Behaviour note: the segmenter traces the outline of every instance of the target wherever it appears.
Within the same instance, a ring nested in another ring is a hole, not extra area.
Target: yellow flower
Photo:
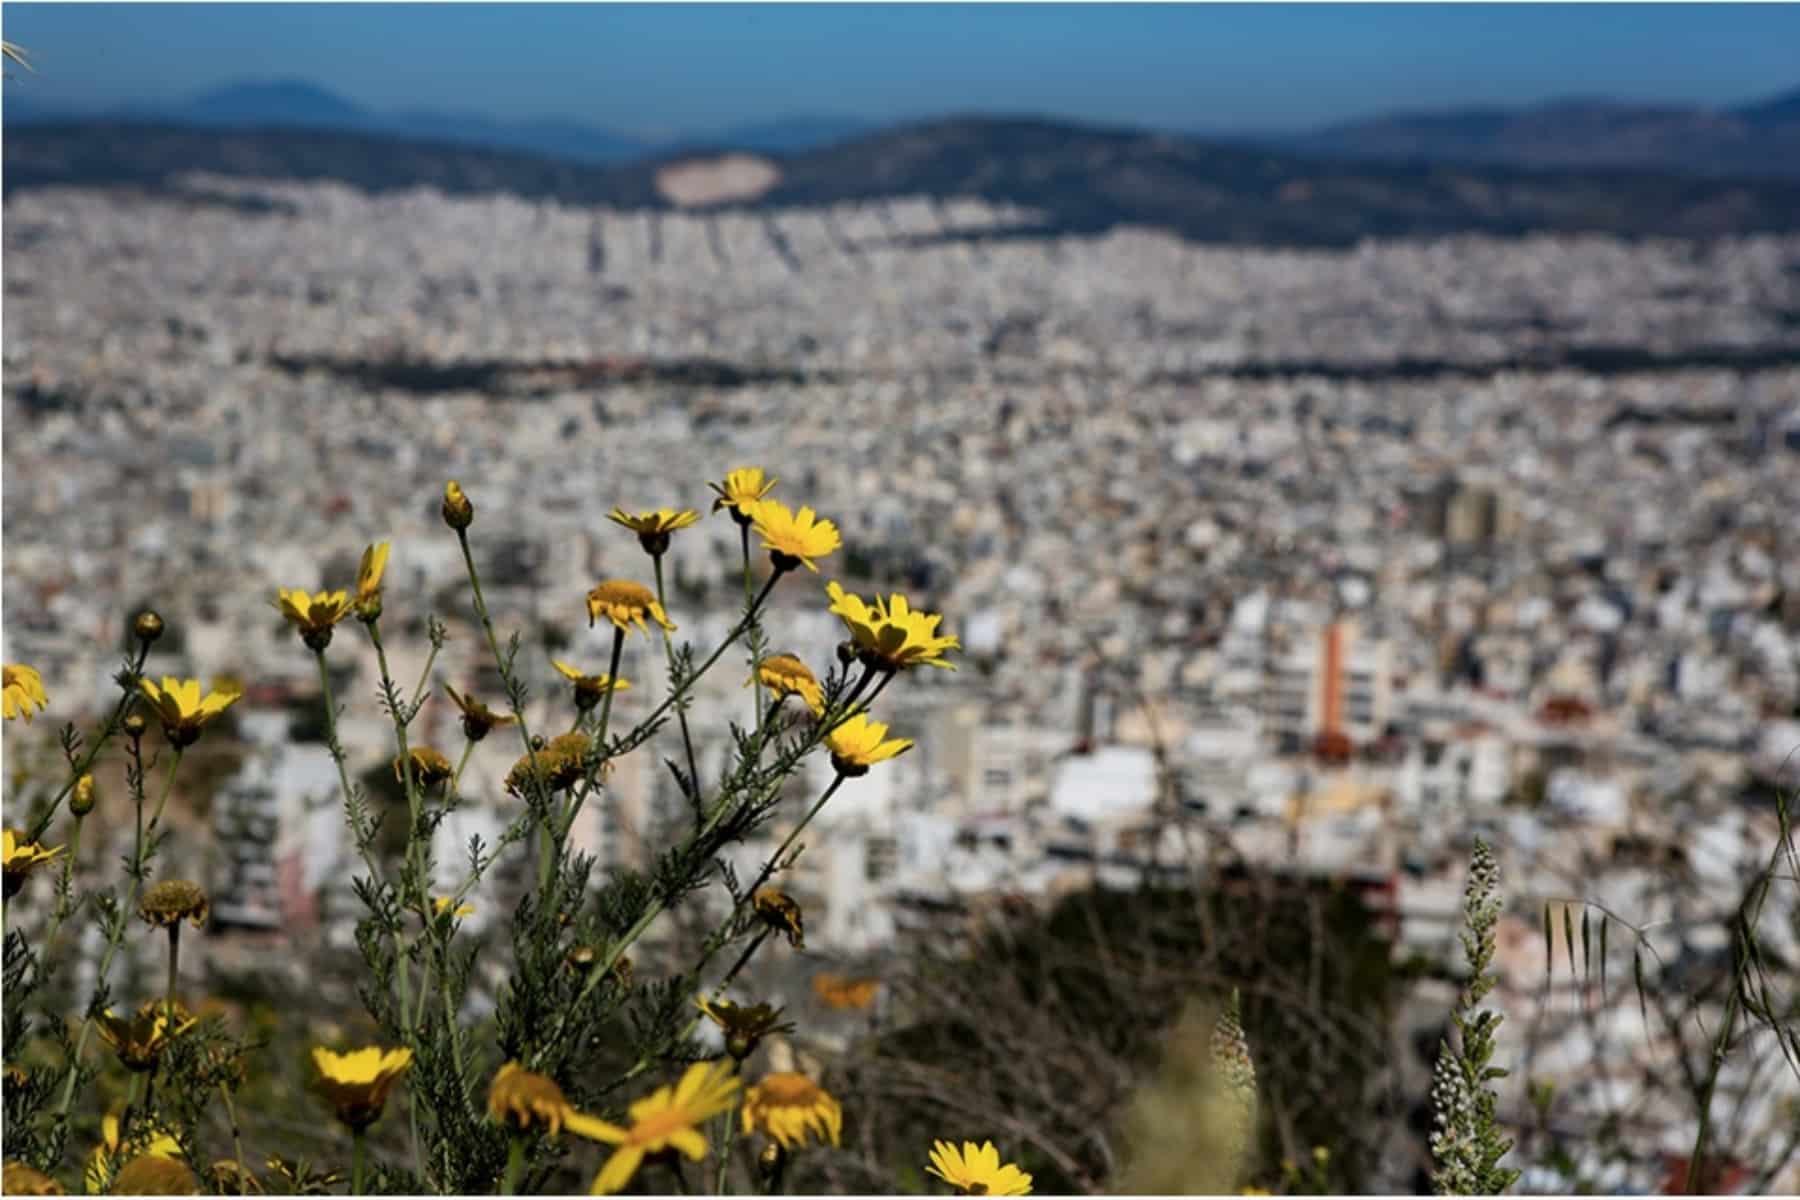
[[[472,504],[456,480],[447,481],[441,509],[442,518],[450,528],[459,532],[466,530],[472,524],[473,514]]]
[[[778,481],[775,477],[765,478],[762,468],[738,468],[727,474],[723,483],[708,483],[717,495],[713,507],[714,513],[723,508],[731,511],[733,518],[741,524],[749,524],[751,519],[744,511],[744,506],[763,499]]]
[[[65,1190],[55,1180],[32,1167],[18,1160],[8,1160],[0,1170],[0,1192],[10,1195],[38,1196],[43,1195],[63,1195]]]
[[[120,1140],[120,1121],[117,1115],[107,1114],[102,1120],[102,1143],[96,1146],[90,1155],[84,1171],[84,1185],[88,1194],[102,1193],[122,1151],[128,1149],[137,1151],[140,1155],[176,1158],[181,1154],[180,1143],[163,1129],[136,1127],[130,1147],[122,1147]]]
[[[39,672],[32,667],[20,664],[4,664],[0,669],[0,681],[4,682],[0,690],[0,710],[7,721],[23,716],[28,724],[34,719],[34,704],[37,709],[47,708],[47,697]]]
[[[898,739],[883,741],[889,726],[869,719],[866,714],[858,713],[836,727],[825,739],[835,769],[842,775],[853,777],[865,775],[872,764],[896,757],[916,744],[910,739]]]
[[[804,948],[803,913],[798,903],[785,893],[772,888],[763,888],[756,892],[753,899],[754,912],[773,930],[785,933],[790,946],[800,950]]]
[[[794,1027],[792,1023],[780,1021],[781,1009],[764,1004],[740,1006],[728,1000],[696,996],[696,1006],[726,1034],[727,1053],[739,1063],[753,1052],[758,1041],[769,1034],[791,1032]]]
[[[450,909],[454,898],[446,895],[433,898],[433,907],[434,915],[441,916]],[[476,908],[470,904],[460,904],[450,914],[454,920],[474,915]]]
[[[119,1171],[112,1184],[111,1195],[199,1195],[199,1181],[191,1170],[179,1159],[147,1154],[136,1158]]]
[[[671,633],[676,630],[653,593],[647,587],[631,581],[613,580],[600,583],[587,594],[587,603],[591,628],[599,617],[606,616],[621,630],[629,632],[630,622],[635,621],[639,629],[648,637],[647,616]]]
[[[154,1068],[163,1049],[172,1040],[182,1035],[197,1022],[180,1003],[170,1005],[160,1000],[146,1001],[130,1018],[118,1017],[110,1009],[99,1016],[97,1026],[103,1040],[112,1047],[123,1065],[131,1072],[143,1072]]]
[[[202,697],[199,680],[178,681],[172,677],[165,677],[160,688],[148,679],[140,679],[140,687],[155,708],[163,723],[165,735],[171,744],[179,748],[190,745],[198,740],[205,726],[222,713],[241,697],[242,689],[224,680],[214,680],[214,690]]]
[[[648,510],[634,514],[616,507],[609,515],[610,520],[637,533],[641,544],[648,554],[656,556],[667,551],[671,533],[698,522],[698,514],[692,510],[672,510],[668,509]]]
[[[471,741],[480,741],[495,727],[516,724],[517,716],[495,712],[469,694],[459,694],[450,684],[445,684],[445,691],[462,712],[462,724],[466,737]]]
[[[382,582],[390,551],[390,542],[384,541],[367,546],[363,554],[359,565],[355,599],[355,605],[359,615],[366,620],[376,619],[381,614]]]
[[[313,1048],[313,1059],[320,1073],[319,1090],[334,1105],[338,1119],[353,1131],[359,1132],[379,1118],[390,1090],[412,1062],[412,1051],[406,1048],[387,1050],[372,1045],[347,1054],[339,1054],[322,1047]]]
[[[612,1194],[629,1183],[645,1155],[672,1149],[697,1162],[707,1154],[707,1139],[697,1126],[734,1106],[740,1085],[731,1066],[718,1062],[692,1064],[676,1086],[665,1085],[629,1106],[630,1128],[624,1128],[589,1118],[582,1118],[579,1130],[573,1121],[569,1127],[587,1137],[618,1146],[598,1174],[591,1189],[592,1194]]]
[[[564,677],[574,683],[576,707],[584,711],[593,708],[607,691],[629,690],[631,683],[622,677],[616,680],[604,673],[593,675],[584,674],[576,668],[560,660],[552,660],[553,667]]]
[[[939,636],[936,631],[943,616],[912,609],[902,594],[894,593],[886,604],[878,596],[872,606],[854,594],[845,592],[835,581],[827,584],[828,595],[832,602],[829,611],[843,619],[859,658],[893,672],[917,665],[926,665],[954,669],[954,665],[941,659],[946,651],[960,649],[959,640],[952,636]]]
[[[331,640],[333,627],[347,616],[350,610],[350,599],[346,591],[323,591],[310,595],[302,589],[291,590],[283,588],[278,591],[277,607],[295,627],[308,647],[316,651],[323,650]]]
[[[210,913],[209,897],[200,886],[190,881],[179,879],[164,879],[146,889],[139,902],[139,915],[149,925],[164,928],[176,926],[184,919],[188,920],[197,928],[204,928]]]
[[[454,769],[448,758],[442,752],[427,746],[421,746],[409,750],[405,759],[398,756],[393,760],[393,767],[397,780],[404,784],[406,759],[410,759],[413,775],[421,787],[429,787],[453,777]]]
[[[533,759],[535,755],[537,776],[547,792],[569,787],[585,776],[586,757],[591,746],[589,737],[577,730],[554,737],[541,748],[521,756],[509,771],[504,783],[505,789],[511,795],[522,795],[532,781]]]
[[[868,1008],[873,1002],[880,985],[879,979],[869,978],[849,980],[835,974],[819,973],[812,978],[812,987],[816,996],[829,1008],[844,1010],[859,1010]]]
[[[546,1076],[527,1071],[516,1060],[505,1064],[496,1075],[490,1087],[489,1113],[501,1125],[515,1125],[523,1131],[535,1123],[544,1125],[552,1135],[558,1134],[565,1123],[578,1115],[554,1080]]]
[[[754,679],[746,683],[760,681],[778,700],[790,694],[798,695],[815,715],[822,714],[824,706],[822,689],[817,679],[803,661],[794,655],[778,654],[766,658],[758,665]]]
[[[816,573],[817,569],[813,559],[826,556],[840,548],[842,542],[834,522],[818,519],[811,507],[802,507],[796,514],[778,500],[744,501],[738,508],[751,518],[755,532],[761,536],[763,547],[771,552],[771,558],[778,571],[785,571],[802,564]]]
[[[0,836],[0,844],[3,848],[4,897],[9,898],[16,894],[37,867],[53,860],[64,851],[64,847],[46,847],[26,840],[22,831],[7,829]]]
[[[965,1141],[960,1152],[950,1143],[935,1140],[928,1170],[948,1182],[962,1194],[998,1195],[999,1196],[1030,1194],[1032,1177],[1013,1164],[1001,1165],[997,1149],[991,1142],[985,1142],[979,1147]]]
[[[839,1102],[806,1075],[788,1072],[769,1074],[748,1090],[742,1110],[742,1129],[745,1134],[760,1130],[787,1149],[804,1145],[810,1132],[836,1146],[840,1144],[842,1113]]]

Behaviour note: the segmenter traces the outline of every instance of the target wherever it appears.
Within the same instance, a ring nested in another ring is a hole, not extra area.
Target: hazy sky
[[[370,108],[432,107],[509,117],[558,116],[637,133],[702,129],[795,114],[843,115],[882,120],[955,111],[1033,112],[1174,128],[1263,130],[1304,127],[1398,108],[1527,103],[1576,94],[1717,104],[1739,103],[1800,85],[1799,5],[1223,5],[1219,6],[817,5],[6,4],[4,36],[29,48],[38,70],[7,84],[7,94],[55,105],[97,106],[135,100],[169,100],[246,79],[301,78]]]

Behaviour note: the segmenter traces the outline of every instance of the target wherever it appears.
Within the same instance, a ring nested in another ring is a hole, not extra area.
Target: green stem
[[[753,578],[750,554],[750,525],[739,520],[746,611],[747,617],[752,612],[754,601]],[[760,682],[756,678],[759,657],[753,646],[750,664],[755,703],[756,727],[760,729],[764,718],[764,699]],[[734,508],[733,517],[737,515]]]
[[[718,1171],[716,1195],[728,1195],[732,1147],[738,1123],[738,1110],[734,1107],[723,1114],[724,1127],[720,1139],[720,1148],[718,1158]]]
[[[136,808],[134,852],[130,874],[132,880],[125,905],[108,937],[97,972],[96,988],[104,985],[112,963],[122,945],[131,915],[135,910],[145,874],[145,824],[143,818],[144,794],[141,786],[142,768],[140,747],[134,743],[133,750],[139,784],[133,789]],[[84,1015],[57,1111],[57,1124],[66,1123],[83,1055],[95,1026],[90,1013]],[[159,814],[169,795],[183,752],[177,747],[173,752],[158,809]]]
[[[432,911],[417,859],[418,830],[423,803],[423,791],[412,761],[408,742],[406,715],[399,709],[400,696],[392,680],[377,621],[367,621],[365,628],[377,655],[383,695],[388,699],[408,808],[409,819],[400,885],[400,898],[403,908],[410,898],[406,895],[409,881],[414,894],[410,897],[413,907],[426,914]],[[404,1022],[411,1007],[411,975],[407,960],[411,951],[397,931],[394,936],[396,954],[396,980],[399,992],[399,1011]],[[402,1029],[402,1037],[410,1046],[416,1037],[414,1028]],[[418,1163],[420,1174],[424,1174],[422,1163]]]
[[[526,1164],[525,1147],[523,1135],[518,1132],[513,1132],[509,1139],[508,1159],[500,1190],[503,1195],[516,1195]]]
[[[184,753],[184,748],[176,747],[173,751],[169,769],[153,815],[147,827],[142,824],[140,815],[138,850],[140,857],[142,852],[142,839],[145,833],[155,833],[172,791],[174,776]]]
[[[767,883],[780,865],[782,858],[798,836],[831,798],[848,777],[840,772],[803,818],[787,836],[763,868],[756,882],[744,894],[747,900],[753,901],[755,893]]]
[[[243,1187],[247,1174],[242,1150],[240,1125],[231,1096],[229,1087],[222,1082],[218,1085],[220,1093],[230,1124],[234,1157],[238,1173],[240,1194],[246,1194]]]
[[[449,785],[448,796],[455,797],[460,795],[460,779],[471,754],[475,741],[465,738],[465,744]]]
[[[169,950],[165,1009],[172,1026],[177,994],[179,943],[181,925],[178,921],[168,927]]]
[[[70,775],[44,812],[31,827],[26,840],[35,843],[40,842],[64,800],[82,776],[89,772],[107,743],[117,734],[121,724],[140,695],[135,683],[140,676],[150,648],[150,642],[140,641],[136,658],[131,667],[132,684],[121,689],[121,696],[98,737],[78,763],[74,766]]]
[[[692,741],[684,707],[677,706],[677,715],[689,769],[689,787],[697,818],[699,814],[700,783]],[[656,554],[653,558],[658,604],[667,612],[662,564],[664,555]],[[673,680],[676,664],[671,634],[665,627],[662,632],[666,660]],[[677,685],[672,683],[671,690]]]
[[[366,1153],[365,1133],[361,1129],[353,1131],[352,1179],[351,1195],[365,1195]]]
[[[603,697],[595,746],[600,754],[604,754],[614,695],[617,689],[618,675],[626,633],[622,627],[615,627],[615,635],[607,675],[608,685]],[[594,785],[590,779],[578,794],[572,790],[567,811],[561,824],[562,838],[566,840],[569,836],[577,816]]]

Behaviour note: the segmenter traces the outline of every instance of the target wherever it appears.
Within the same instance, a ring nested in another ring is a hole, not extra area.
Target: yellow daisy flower
[[[26,840],[23,831],[7,829],[0,836],[0,844],[3,848],[3,893],[6,898],[14,896],[37,867],[53,860],[64,851],[64,847],[47,847]]]
[[[454,775],[454,768],[449,759],[441,752],[428,745],[409,749],[406,759],[410,759],[413,775],[421,787],[429,787],[448,780]],[[405,784],[405,760],[397,755],[392,764],[396,779]]]
[[[800,564],[817,573],[814,559],[826,556],[840,548],[841,540],[838,529],[832,521],[819,519],[811,507],[802,507],[796,514],[779,500],[742,501],[738,510],[751,517],[753,530],[761,536],[763,548],[770,550],[772,561],[778,571],[787,571]]]
[[[674,510],[668,509],[648,510],[633,514],[615,506],[608,519],[637,533],[640,543],[647,553],[657,557],[666,552],[673,532],[698,522],[698,514],[692,510]]]
[[[473,522],[473,506],[456,479],[446,483],[441,510],[442,517],[448,526],[458,532],[465,531]]]
[[[872,606],[854,594],[846,592],[834,581],[827,584],[831,612],[845,623],[858,657],[891,672],[917,665],[956,669],[941,657],[947,651],[960,649],[959,640],[952,636],[939,636],[936,631],[943,616],[912,609],[902,594],[894,593],[886,604],[878,596]]]
[[[439,896],[433,898],[433,911],[435,916],[441,916],[450,910],[454,897],[446,896]],[[461,919],[465,917],[474,915],[476,910],[474,905],[465,903],[456,906],[450,914],[453,919]]]
[[[535,752],[521,755],[509,771],[504,782],[505,790],[512,795],[523,795],[532,780],[532,767],[534,754],[539,779],[547,790],[552,792],[572,786],[585,775],[585,760],[592,743],[588,736],[577,730],[556,736]],[[602,779],[610,768],[610,761],[602,770]]]
[[[598,585],[588,593],[587,602],[591,628],[600,616],[606,616],[621,630],[629,632],[631,622],[635,621],[639,629],[648,637],[647,616],[671,634],[676,629],[649,588],[635,582],[623,580],[610,580]]]
[[[742,1129],[745,1134],[759,1130],[789,1150],[805,1144],[809,1133],[816,1134],[821,1141],[828,1139],[833,1146],[839,1145],[842,1125],[842,1112],[838,1101],[807,1076],[789,1072],[771,1073],[748,1090],[742,1110]]]
[[[824,708],[822,688],[816,677],[801,659],[790,654],[777,654],[765,658],[758,666],[753,680],[747,682],[746,686],[759,681],[779,700],[789,694],[799,695],[815,716],[821,714]]]
[[[875,978],[849,979],[830,973],[819,973],[812,978],[812,988],[818,998],[828,1007],[841,1010],[861,1010],[866,1009],[873,1003],[881,982]]]
[[[309,649],[323,650],[331,640],[333,627],[349,614],[352,605],[346,591],[322,591],[310,595],[303,589],[283,589],[279,590],[276,603],[281,612],[294,626]]]
[[[780,1021],[782,1010],[765,1004],[740,1006],[728,1000],[696,996],[696,1006],[725,1033],[727,1053],[740,1063],[752,1053],[761,1038],[774,1033],[792,1032],[793,1023]]]
[[[412,1062],[412,1051],[406,1048],[384,1050],[378,1046],[369,1046],[344,1055],[316,1046],[311,1053],[320,1074],[318,1089],[335,1106],[337,1118],[353,1131],[361,1131],[380,1117],[389,1092]]]
[[[462,713],[462,724],[465,735],[470,741],[480,741],[495,727],[511,725],[517,723],[517,717],[511,714],[498,713],[468,694],[459,693],[446,683],[444,689]]]
[[[592,1194],[612,1194],[628,1184],[646,1155],[672,1149],[697,1162],[707,1154],[707,1139],[697,1126],[734,1106],[740,1085],[731,1066],[717,1061],[691,1065],[676,1086],[665,1085],[629,1106],[630,1128],[624,1128],[590,1118],[568,1123],[573,1131],[619,1147],[604,1164],[591,1189]]]
[[[763,469],[751,467],[733,470],[727,474],[723,483],[709,483],[709,487],[717,494],[713,507],[714,513],[722,509],[729,509],[734,520],[743,525],[749,525],[752,519],[744,510],[744,505],[763,500],[778,480],[772,476],[765,478]]]
[[[197,1022],[179,1002],[171,1005],[161,1000],[146,1001],[132,1017],[118,1017],[110,1009],[99,1016],[97,1028],[102,1038],[115,1052],[128,1071],[142,1072],[154,1069],[164,1047],[172,1040],[182,1035]]]
[[[65,1194],[62,1186],[49,1176],[18,1160],[8,1160],[0,1170],[0,1192],[10,1195],[36,1196]]]
[[[160,688],[148,679],[140,679],[140,687],[155,708],[163,723],[165,735],[172,746],[185,747],[197,741],[206,725],[241,698],[242,688],[223,680],[214,680],[214,690],[202,697],[199,680],[179,680],[165,676]]]
[[[825,739],[835,769],[842,775],[856,777],[866,774],[871,765],[895,757],[913,747],[914,741],[910,739],[884,740],[889,726],[869,719],[866,714],[858,713],[836,727]]]
[[[607,691],[629,690],[631,683],[622,677],[616,680],[604,673],[589,675],[562,661],[553,659],[552,664],[559,674],[573,683],[577,708],[584,711],[594,708]]]
[[[112,1195],[194,1195],[200,1192],[199,1181],[190,1168],[178,1159],[156,1155],[145,1154],[126,1164],[114,1179],[111,1190]]]
[[[141,1127],[135,1131],[131,1147],[122,1147],[120,1140],[120,1118],[115,1114],[107,1114],[102,1120],[102,1142],[91,1152],[84,1170],[84,1186],[88,1194],[101,1194],[117,1160],[125,1149],[135,1150],[139,1155],[178,1158],[181,1153],[180,1142],[160,1128],[153,1128],[146,1132]]]
[[[383,541],[368,546],[363,553],[359,565],[355,597],[355,606],[359,616],[366,620],[372,620],[379,617],[381,612],[382,582],[390,551],[390,542]]]
[[[762,888],[756,892],[753,898],[753,908],[759,918],[773,930],[784,933],[790,945],[797,949],[804,949],[803,913],[799,904],[784,892],[771,888]]]
[[[0,710],[6,721],[22,716],[28,724],[33,720],[35,709],[47,708],[47,697],[39,672],[32,667],[20,664],[4,664],[0,669]]]
[[[540,1123],[554,1136],[571,1117],[579,1117],[554,1079],[525,1070],[517,1061],[505,1063],[493,1079],[489,1095],[489,1113],[496,1122],[504,1126],[514,1125],[523,1130]]]
[[[950,1143],[935,1140],[928,1170],[952,1185],[961,1194],[991,1195],[1000,1196],[1030,1194],[1032,1177],[1013,1164],[1001,1165],[997,1149],[991,1142],[984,1142],[979,1148],[972,1142],[964,1142],[960,1151]]]
[[[210,913],[210,903],[206,892],[198,885],[188,880],[166,879],[158,882],[146,890],[140,899],[138,908],[141,919],[153,926],[164,928],[176,926],[185,918],[197,928],[204,928]]]

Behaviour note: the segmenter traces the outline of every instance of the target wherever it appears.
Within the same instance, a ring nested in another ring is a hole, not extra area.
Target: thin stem
[[[726,1111],[723,1115],[723,1130],[720,1141],[716,1195],[728,1195],[731,1158],[734,1137],[738,1123],[738,1110],[734,1108]]]
[[[615,627],[615,635],[606,677],[608,682],[603,698],[597,736],[594,745],[601,754],[605,753],[606,741],[614,695],[617,689],[618,675],[626,633],[624,627]],[[570,834],[575,820],[593,787],[592,781],[588,781],[586,786],[577,794],[572,788],[567,812],[561,824],[561,836],[566,840]]]
[[[142,855],[142,838],[145,833],[154,833],[158,825],[172,791],[174,776],[185,749],[177,746],[173,752],[163,789],[160,795],[153,815],[147,827],[143,826],[140,819],[139,831],[138,854]]]
[[[756,882],[745,893],[746,899],[753,901],[755,893],[765,885],[780,866],[782,858],[798,836],[831,798],[848,777],[840,772],[803,818],[787,836],[763,868]]]
[[[351,1191],[353,1195],[366,1195],[365,1186],[366,1150],[364,1130],[353,1130],[352,1178]]]
[[[241,1194],[246,1174],[242,1149],[240,1125],[231,1096],[229,1087],[222,1081],[218,1087],[230,1124],[235,1163],[237,1168]]]
[[[509,1139],[508,1159],[500,1191],[506,1195],[515,1195],[526,1165],[524,1138],[522,1133],[514,1131]]]
[[[471,739],[465,739],[465,744],[462,752],[450,782],[448,796],[455,797],[460,795],[460,779],[472,752],[475,742]]]
[[[178,921],[168,927],[169,948],[165,1010],[172,1024],[177,994],[179,948],[181,925]]]
[[[749,542],[750,525],[740,520],[738,524],[740,529],[746,614],[753,612],[754,594]],[[755,701],[755,708],[757,728],[761,727],[764,717],[764,700],[760,685],[756,680],[756,672],[759,665],[757,652],[753,646],[750,665]],[[738,516],[734,508],[733,513],[734,519]]]
[[[700,784],[692,742],[686,717],[685,706],[677,706],[677,715],[689,769],[689,789],[698,816],[698,799],[700,795]],[[667,612],[662,564],[663,555],[657,553],[653,558],[658,604]],[[671,674],[671,691],[678,685],[673,680],[676,667],[676,659],[671,635],[665,627],[662,632],[666,660]]]
[[[135,683],[140,676],[150,648],[150,643],[140,640],[136,658],[131,667],[132,684],[121,688],[121,696],[98,737],[78,763],[44,812],[31,827],[27,837],[30,842],[41,842],[59,807],[81,777],[89,772],[107,743],[118,731],[121,724],[140,695]]]
[[[414,893],[410,900],[419,911],[430,914],[429,897],[420,894],[425,891],[421,867],[417,861],[417,833],[423,805],[423,790],[414,767],[408,742],[406,714],[399,708],[400,698],[391,676],[377,621],[367,621],[364,626],[376,652],[383,693],[389,704],[408,807],[409,822],[399,891],[403,907],[409,898],[406,894],[409,882]],[[411,948],[404,946],[401,935],[397,930],[394,936],[396,955],[396,980],[399,992],[399,1011],[404,1022],[411,1005],[411,976],[407,961]],[[410,1027],[401,1031],[409,1046],[415,1038],[414,1029]],[[417,1144],[415,1123],[414,1149],[416,1158]],[[420,1174],[424,1174],[422,1162],[417,1162]]]

